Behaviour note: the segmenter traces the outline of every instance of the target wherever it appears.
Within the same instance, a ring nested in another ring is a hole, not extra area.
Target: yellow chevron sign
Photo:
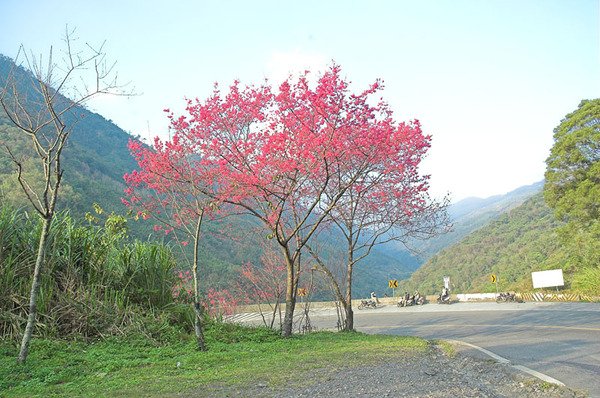
[[[490,277],[492,283],[496,283],[497,281],[497,276],[495,274],[491,274]]]
[[[398,280],[389,280],[388,283],[389,288],[398,288]]]

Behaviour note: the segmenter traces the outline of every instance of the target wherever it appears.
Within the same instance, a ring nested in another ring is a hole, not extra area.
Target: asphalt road
[[[455,303],[450,305],[429,304],[417,307],[399,308],[389,305],[377,309],[355,310],[355,328],[366,333],[375,333],[419,336],[429,339],[451,339],[469,343],[481,347],[509,360],[514,365],[521,365],[547,375],[562,382],[569,387],[586,390],[590,393],[590,397],[600,397],[600,304],[587,303]],[[317,310],[311,317],[311,323],[319,328],[333,328],[337,319],[333,310]]]

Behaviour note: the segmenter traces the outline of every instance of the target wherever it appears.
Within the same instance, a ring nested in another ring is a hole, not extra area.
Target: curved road
[[[398,308],[391,305],[372,310],[355,310],[355,328],[366,333],[375,333],[420,336],[429,339],[449,339],[463,341],[486,349],[509,360],[514,365],[522,365],[558,380],[572,388],[587,390],[591,397],[600,397],[600,303],[455,303],[451,305],[428,304],[421,307]],[[336,324],[335,311],[318,310],[311,315],[312,324],[320,328],[330,328]]]

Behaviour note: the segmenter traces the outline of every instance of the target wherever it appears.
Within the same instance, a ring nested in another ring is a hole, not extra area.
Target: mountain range
[[[520,205],[494,219],[458,242],[442,250],[431,258],[406,280],[402,282],[401,289],[408,291],[418,290],[426,294],[432,294],[440,291],[445,277],[449,277],[451,290],[457,292],[495,292],[497,287],[500,291],[514,290],[523,291],[532,291],[531,272],[564,267],[564,253],[555,229],[560,225],[544,201],[541,191]],[[491,283],[492,273],[497,277],[498,285]],[[570,281],[569,269],[565,269],[566,273],[565,280]]]
[[[140,139],[130,135],[106,118],[79,106],[75,113],[79,116],[63,154],[64,173],[58,205],[58,209],[67,210],[82,220],[86,212],[91,212],[95,203],[108,212],[125,213],[127,209],[120,203],[124,188],[123,175],[137,168],[137,164],[128,151],[127,144],[130,139]],[[261,254],[259,238],[264,235],[256,232],[258,226],[251,221],[238,219],[217,223],[206,223],[206,232],[202,241],[200,261],[204,270],[203,285],[218,288],[225,288],[237,279],[240,266],[246,262],[259,262]],[[4,113],[0,110],[0,142],[9,144],[14,154],[25,161],[25,174],[33,181],[42,177],[42,171],[34,165],[35,154],[24,134],[12,125]],[[372,289],[371,275],[386,275],[390,272],[406,279],[415,268],[405,267],[399,256],[391,257],[383,251],[375,250],[364,263],[367,273],[357,280],[358,293],[363,294]],[[0,201],[30,212],[30,207],[16,179],[15,167],[6,151],[0,149]],[[23,68],[15,66],[11,59],[0,54],[0,87],[4,87],[9,71],[14,70],[20,90],[32,93],[31,87],[33,76]],[[130,235],[138,238],[167,239],[163,236],[153,234],[151,222],[129,220]],[[332,256],[336,255],[333,248],[340,243],[324,242]],[[186,266],[182,255],[181,266]],[[233,238],[231,231],[237,231]]]
[[[451,231],[423,241],[410,241],[406,246],[396,243],[391,243],[379,249],[390,257],[399,259],[406,270],[414,272],[419,269],[438,253],[447,248],[459,242],[502,215],[520,206],[530,198],[540,193],[543,187],[543,181],[521,187],[507,193],[486,198],[478,198],[472,197],[464,199],[452,204],[447,208],[452,227]],[[379,286],[387,283],[380,274],[378,281]],[[414,287],[414,283],[402,283],[400,285]],[[396,279],[408,279],[400,276]],[[371,278],[376,277],[372,273]]]
[[[532,196],[540,192],[543,188],[544,182],[540,181],[529,185],[523,186],[516,189],[505,194],[497,195],[486,198],[478,198],[472,197],[464,199],[453,204],[449,207],[448,211],[453,227],[451,232],[417,244],[417,250],[423,253],[423,257],[427,259],[441,250],[459,241],[472,232],[483,226],[500,215],[514,208],[519,206]]]

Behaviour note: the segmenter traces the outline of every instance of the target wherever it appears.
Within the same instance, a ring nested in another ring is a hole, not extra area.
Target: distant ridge
[[[476,292],[494,292],[496,287],[489,280],[492,273],[499,277],[499,290],[513,290],[528,291],[532,289],[530,275],[532,271],[564,267],[563,254],[555,229],[559,224],[545,203],[541,192],[528,199],[521,205],[502,215],[483,227],[473,232],[459,242],[449,247],[432,257],[407,280],[402,282],[402,289],[412,290],[416,289],[429,294],[436,292],[442,287],[444,275],[450,277],[452,290],[459,293]]]
[[[472,197],[464,199],[451,205],[448,210],[450,218],[453,224],[453,231],[425,241],[411,241],[410,245],[416,253],[413,257],[418,267],[434,255],[449,246],[459,241],[469,234],[508,211],[519,206],[528,199],[542,190],[544,182],[540,181],[535,183],[518,188],[505,194],[497,195],[486,198],[480,198]],[[406,252],[406,248],[400,245],[389,245],[387,251],[398,254]]]
[[[450,214],[455,221],[456,221],[474,211],[489,210],[490,206],[497,206],[501,209],[515,207],[514,204],[518,204],[522,203],[521,199],[525,199],[542,190],[543,189],[544,181],[542,180],[529,185],[522,186],[506,193],[492,196],[486,198],[470,197],[461,200],[452,205],[450,209]]]
[[[420,269],[430,258],[464,238],[474,231],[497,219],[511,210],[519,206],[533,196],[540,193],[543,187],[543,180],[532,184],[520,187],[507,193],[486,198],[466,198],[450,206],[448,211],[453,224],[453,231],[425,241],[415,241],[409,242],[411,250],[398,243],[390,243],[379,248],[382,256],[375,257],[367,264],[359,265],[356,270],[355,284],[361,287],[361,292],[370,288],[378,292],[384,291],[391,295],[391,290],[386,288],[388,279],[407,280],[413,273],[418,274]]]

